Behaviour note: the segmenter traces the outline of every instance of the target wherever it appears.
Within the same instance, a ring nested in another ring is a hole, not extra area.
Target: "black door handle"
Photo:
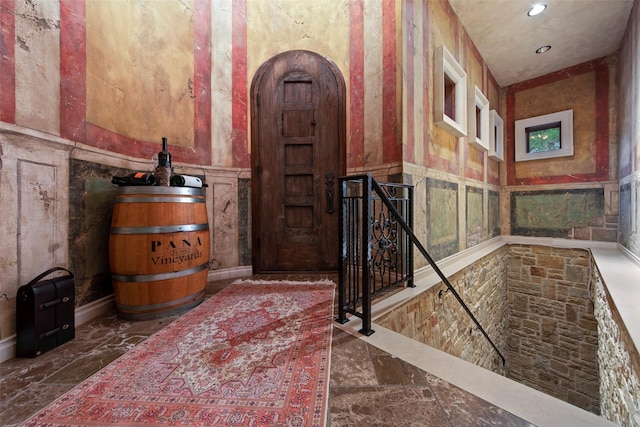
[[[335,213],[334,204],[334,176],[331,172],[326,175],[326,212],[330,214]]]

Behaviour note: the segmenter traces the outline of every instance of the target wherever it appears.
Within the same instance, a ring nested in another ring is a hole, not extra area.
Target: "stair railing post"
[[[340,208],[339,217],[339,253],[339,273],[338,280],[339,284],[338,289],[338,316],[337,321],[343,324],[348,322],[345,309],[346,301],[346,288],[347,284],[345,278],[345,266],[347,255],[347,237],[346,228],[347,205],[344,200],[346,195],[347,181],[343,179],[339,180],[340,186],[339,195],[338,199]]]
[[[371,206],[373,202],[372,193],[372,176],[368,173],[363,181],[362,194],[363,195],[362,202],[363,206],[362,217],[361,250],[362,250],[362,310],[363,314],[362,321],[362,328],[359,332],[368,336],[374,332],[371,328],[371,291],[370,287],[371,265],[371,229],[372,225]]]
[[[407,274],[409,278],[407,282],[407,287],[415,287],[414,280],[414,246],[412,242],[409,234],[405,231],[407,249],[406,253],[408,269],[406,274]],[[411,231],[414,229],[414,210],[413,206],[414,188],[411,186],[406,188],[408,201],[407,204],[407,222]]]

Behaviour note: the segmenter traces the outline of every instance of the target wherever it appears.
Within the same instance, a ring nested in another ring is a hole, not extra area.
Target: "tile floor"
[[[416,426],[527,426],[532,425],[520,418],[403,361],[339,329],[334,327],[329,401],[330,413],[327,424],[333,427],[352,426]],[[99,370],[172,321],[176,317],[134,322],[123,320],[113,311],[77,328],[75,339],[35,359],[12,359],[0,364],[0,426],[15,426],[91,375]],[[290,280],[308,280],[328,277],[336,282],[336,277],[331,275],[302,276],[298,275],[258,275],[251,279]],[[207,295],[214,294],[236,279],[230,279],[208,283]]]

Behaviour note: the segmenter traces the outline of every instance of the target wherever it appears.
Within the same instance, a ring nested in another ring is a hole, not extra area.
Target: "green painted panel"
[[[468,233],[478,229],[478,227],[482,228],[483,224],[483,196],[482,189],[474,187],[467,186],[466,199],[467,203],[466,218],[466,228]]]
[[[497,236],[501,234],[500,202],[500,193],[495,191],[488,191],[488,223],[489,236],[492,237]]]
[[[427,179],[427,222],[428,226],[427,241],[427,250],[434,259],[439,260],[458,251],[458,184],[432,179]]]
[[[584,190],[561,190],[547,191],[515,192],[511,193],[511,233],[515,235],[523,235],[553,237],[566,237],[571,227],[581,227],[588,226],[593,218],[604,216],[604,189],[586,189]]]

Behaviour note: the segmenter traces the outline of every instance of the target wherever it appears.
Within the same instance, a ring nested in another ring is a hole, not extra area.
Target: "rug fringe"
[[[231,284],[255,284],[259,285],[274,284],[281,284],[304,285],[330,285],[337,286],[335,282],[329,279],[312,280],[306,280],[302,281],[296,280],[282,280],[244,279],[238,279]]]

